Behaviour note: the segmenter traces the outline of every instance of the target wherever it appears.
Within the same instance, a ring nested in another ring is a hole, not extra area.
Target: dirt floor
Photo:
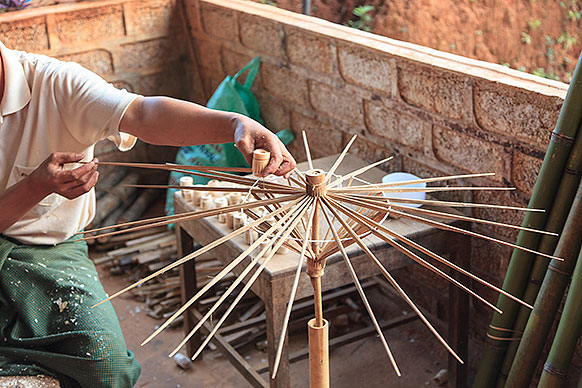
[[[433,377],[447,364],[446,354],[442,347],[428,332],[418,320],[399,328],[390,330],[385,333],[403,375],[399,378],[395,376],[379,339],[375,335],[333,350],[331,354],[331,383],[334,388],[379,387],[436,387]],[[203,354],[203,359],[195,361],[191,370],[182,370],[167,355],[184,336],[181,328],[164,332],[155,340],[144,347],[138,346],[161,322],[146,315],[144,304],[130,297],[122,297],[113,301],[129,348],[135,353],[142,366],[142,373],[136,387],[245,387],[250,386],[218,351],[206,350]],[[387,319],[403,313],[402,305],[396,303],[377,291],[370,294],[371,302],[377,314]],[[291,364],[292,383],[294,387],[307,387],[309,380],[307,359]],[[111,293],[128,284],[122,277],[113,277],[107,272],[100,269],[101,280],[107,292]],[[267,364],[266,353],[250,348],[242,355],[257,369]],[[292,350],[306,346],[306,339],[304,335],[294,335],[289,342]]]
[[[396,39],[415,43],[436,49],[507,66],[568,83],[582,47],[582,39],[579,32],[582,25],[582,1],[577,0],[371,0],[312,0],[312,15],[337,23],[343,24],[364,19],[353,14],[354,7],[371,4],[374,8],[366,14],[371,17],[366,25],[375,33]],[[298,12],[302,11],[302,0],[254,0]]]

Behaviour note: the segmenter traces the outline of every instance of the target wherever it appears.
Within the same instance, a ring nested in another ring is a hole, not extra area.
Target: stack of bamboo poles
[[[528,213],[522,222],[524,226],[560,233],[561,237],[547,235],[541,236],[521,231],[516,244],[560,257],[563,261],[554,260],[549,263],[540,256],[521,250],[514,250],[503,286],[504,290],[520,298],[530,305],[535,303],[533,313],[503,295],[499,296],[497,307],[503,311],[503,315],[494,312],[474,387],[479,388],[503,387],[514,388],[529,387],[567,285],[574,269],[582,241],[582,187],[579,182],[582,171],[582,95],[582,54],[577,65],[529,203],[529,207],[547,209],[547,213]],[[562,317],[550,356],[547,361],[539,387],[564,386],[575,343],[578,339],[580,323],[574,323],[580,314],[574,301],[582,290],[579,280],[575,279],[571,286],[567,306]]]

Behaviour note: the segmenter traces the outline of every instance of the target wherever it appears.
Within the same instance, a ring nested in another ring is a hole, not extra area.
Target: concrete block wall
[[[102,1],[62,4],[0,14],[0,40],[9,48],[48,55],[66,61],[75,61],[100,75],[106,80],[121,88],[144,95],[164,95],[192,100],[202,100],[201,94],[195,94],[202,89],[192,85],[199,81],[198,74],[192,72],[198,68],[192,65],[191,46],[188,42],[186,22],[181,11],[181,4],[174,0],[109,0]],[[141,143],[129,153],[116,153],[113,143],[106,141],[97,144],[96,153],[101,158],[172,161],[176,149],[150,146]]]
[[[567,85],[486,63],[359,31],[272,7],[239,0],[185,0],[192,37],[206,96],[210,94],[226,74],[232,74],[257,55],[262,59],[260,74],[253,88],[261,104],[266,125],[276,131],[290,126],[298,136],[305,129],[309,139],[313,156],[319,157],[339,152],[354,133],[359,136],[351,151],[369,163],[394,154],[394,160],[382,166],[386,171],[407,171],[424,177],[494,171],[495,177],[471,180],[472,185],[516,187],[512,192],[452,192],[438,197],[445,199],[526,206],[567,89]],[[396,272],[397,277],[424,307],[439,318],[446,318],[446,282],[416,265]],[[471,257],[472,272],[500,286],[512,251],[508,248],[474,238]],[[492,312],[478,302],[472,302],[471,323],[473,344],[481,345]],[[473,216],[520,225],[523,213],[494,209],[481,209],[473,212]],[[475,224],[474,231],[515,242],[516,233],[502,228]],[[302,142],[295,142],[290,149],[298,160],[305,160]],[[495,303],[498,295],[474,283],[474,289]],[[446,181],[443,185],[466,185],[465,181]]]

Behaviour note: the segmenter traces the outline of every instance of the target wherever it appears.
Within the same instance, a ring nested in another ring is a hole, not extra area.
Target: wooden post
[[[320,252],[319,237],[319,207],[314,208],[314,214],[311,233],[312,247],[316,260],[311,260],[307,260],[307,272],[310,278],[314,291],[314,300],[315,318],[308,322],[310,373],[310,384],[311,388],[329,388],[329,325],[327,321],[323,319],[322,293],[321,278],[324,272],[325,260],[317,260]],[[326,191],[325,178],[325,171],[316,169],[306,172],[307,183],[306,190],[308,195],[315,197],[320,197],[324,195]]]

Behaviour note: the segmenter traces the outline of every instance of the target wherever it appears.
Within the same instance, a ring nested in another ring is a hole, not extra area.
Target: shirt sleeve
[[[114,142],[121,151],[125,151],[131,149],[137,141],[136,137],[118,130],[124,114],[131,104],[139,95],[122,90],[116,88],[94,73],[75,63],[56,61],[51,65],[55,66],[50,73],[53,78],[54,96],[63,121],[66,125],[67,129],[76,140],[85,145],[92,145],[103,139],[108,139]]]

